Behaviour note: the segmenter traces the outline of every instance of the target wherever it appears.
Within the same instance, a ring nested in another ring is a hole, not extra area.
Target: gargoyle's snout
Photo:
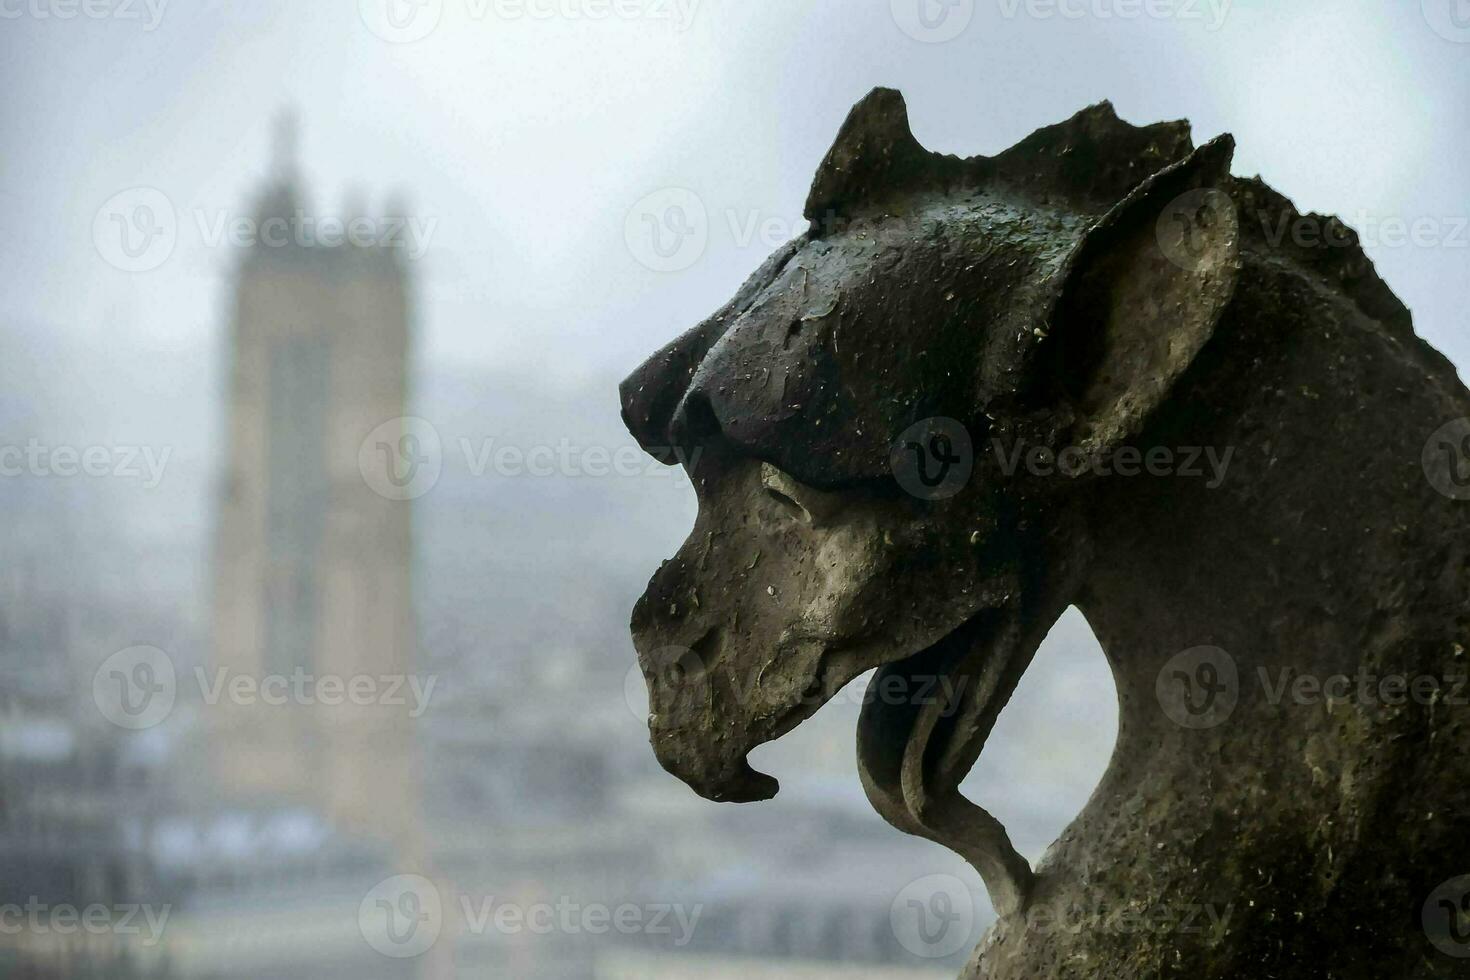
[[[729,758],[714,757],[708,750],[691,739],[690,733],[652,729],[651,740],[657,758],[664,769],[683,781],[701,797],[715,802],[746,803],[771,799],[779,792],[779,783],[775,778],[752,769],[743,751]]]
[[[649,694],[651,742],[662,765],[706,799],[750,802],[775,795],[777,781],[752,770],[746,758],[754,748],[783,736],[816,711],[851,680],[878,663],[873,649],[851,643],[854,629],[870,627],[876,614],[860,602],[864,584],[873,579],[882,555],[868,523],[829,531],[825,522],[834,515],[834,495],[817,492],[754,460],[715,457],[700,481],[701,510],[694,529],[679,552],[656,571],[632,613],[632,634]]]
[[[723,630],[684,619],[672,604],[656,604],[647,594],[636,607],[633,622],[635,643],[649,695],[649,727],[651,744],[661,765],[704,798],[720,802],[751,802],[772,798],[780,787],[775,779],[752,769],[746,757],[758,743],[760,726],[745,714],[748,690],[730,678],[722,661],[726,651]]]

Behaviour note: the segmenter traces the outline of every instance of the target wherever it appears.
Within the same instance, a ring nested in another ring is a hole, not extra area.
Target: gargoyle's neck
[[[1087,563],[1075,599],[1104,646],[1118,689],[1120,716],[1117,749],[1096,794],[1026,885],[1026,907],[1108,898],[1156,904],[1167,889],[1185,890],[1201,901],[1228,904],[1241,895],[1239,870],[1302,827],[1331,827],[1330,838],[1302,842],[1346,861],[1383,810],[1366,799],[1386,784],[1377,773],[1429,764],[1420,744],[1425,725],[1405,712],[1381,713],[1374,701],[1407,695],[1415,682],[1467,696],[1454,686],[1470,666],[1454,652],[1470,643],[1470,526],[1461,503],[1437,489],[1422,465],[1426,443],[1447,421],[1470,416],[1470,398],[1446,364],[1407,334],[1385,327],[1303,276],[1270,283],[1271,270],[1251,270],[1250,289],[1229,308],[1216,336],[1136,446],[1138,457],[1114,456],[1110,469],[1142,465],[1143,475],[1103,475],[1085,492],[1083,543],[1067,536],[1069,552]],[[1277,310],[1294,289],[1298,308],[1313,311],[1314,321],[1287,322],[1251,305],[1262,301]],[[1236,865],[1180,864],[1178,855],[1199,850]],[[1259,813],[1263,793],[1290,802]],[[1445,812],[1441,801],[1428,801],[1425,812]]]
[[[1413,909],[1444,876],[1444,854],[1458,846],[1464,830],[1442,816],[1464,810],[1458,729],[1468,691],[1461,684],[1470,668],[1470,502],[1453,499],[1426,474],[1425,447],[1446,423],[1470,416],[1470,397],[1447,364],[1406,333],[1378,324],[1305,277],[1268,284],[1269,270],[1247,273],[1279,309],[1314,309],[1315,322],[1285,322],[1250,308],[1253,291],[1235,302],[1219,332],[1141,446],[1211,446],[1232,456],[1223,482],[1188,475],[1103,478],[1089,495],[1086,518],[1092,559],[1076,601],[1099,637],[1119,686],[1120,738],[1108,770],[1092,799],[1040,864],[1028,891],[1028,908],[1210,908],[1230,918],[1240,960],[1197,950],[1182,963],[1210,964],[1208,976],[1234,976],[1292,941],[1278,933],[1317,909]],[[1060,941],[1014,924],[994,931],[986,946],[987,977],[1040,976],[1034,962],[1044,951],[1118,964],[1133,954],[1136,936],[1093,931]],[[1416,829],[1412,845],[1393,845],[1410,825]],[[1293,289],[1322,292],[1283,303]],[[1456,474],[1470,483],[1470,459]]]
[[[1196,672],[1205,652],[1170,666],[1180,654],[1204,646],[1221,649],[1238,670],[1239,710],[1277,726],[1305,713],[1280,710],[1282,677],[1306,676],[1293,701],[1317,699],[1311,683],[1343,677],[1376,686],[1372,672],[1436,669],[1456,638],[1444,635],[1446,611],[1457,611],[1463,628],[1468,574],[1464,559],[1470,503],[1452,499],[1426,475],[1423,459],[1431,437],[1447,423],[1470,415],[1470,399],[1446,362],[1412,337],[1371,320],[1346,302],[1324,303],[1320,295],[1302,295],[1302,309],[1316,308],[1313,322],[1284,322],[1254,309],[1256,290],[1234,304],[1206,355],[1141,447],[1169,449],[1176,467],[1199,446],[1230,462],[1222,480],[1203,463],[1197,473],[1109,478],[1091,506],[1096,560],[1079,603],[1110,657],[1121,692],[1125,737],[1151,737],[1173,679],[1212,687],[1227,681],[1216,667]],[[1281,287],[1304,292],[1319,287],[1295,277]],[[1258,738],[1259,727],[1236,724],[1232,730]]]

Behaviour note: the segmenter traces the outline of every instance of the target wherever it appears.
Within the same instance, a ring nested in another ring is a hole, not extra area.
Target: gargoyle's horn
[[[1189,124],[1180,120],[1138,127],[1121,120],[1107,100],[1087,108],[1062,122],[1039,130],[994,157],[979,155],[966,158],[929,151],[913,135],[905,100],[897,90],[878,87],[852,108],[835,142],[818,168],[805,208],[805,217],[820,228],[834,216],[847,217],[866,208],[879,207],[893,195],[913,190],[933,191],[961,188],[979,188],[998,183],[1024,188],[1041,198],[1060,198],[1083,212],[1107,210],[1151,174],[1187,157],[1193,148]]]

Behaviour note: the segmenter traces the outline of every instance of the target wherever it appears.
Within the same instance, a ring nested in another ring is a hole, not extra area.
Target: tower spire
[[[291,219],[299,208],[300,180],[298,169],[299,126],[297,113],[293,107],[284,106],[278,110],[272,123],[269,174],[257,196],[255,208],[257,221],[262,228],[267,220],[275,218]],[[251,253],[260,254],[262,249],[252,248]]]
[[[299,148],[299,116],[293,107],[283,107],[278,111],[273,124],[272,149],[272,177],[279,184],[293,184],[297,176],[297,164]]]

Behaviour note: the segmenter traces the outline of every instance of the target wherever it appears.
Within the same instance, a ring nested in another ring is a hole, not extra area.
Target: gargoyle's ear
[[[911,130],[905,99],[894,89],[876,88],[853,107],[843,125],[834,144],[818,169],[805,209],[805,217],[818,223],[830,214],[847,215],[856,205],[906,185],[937,164],[935,155],[918,143]]]
[[[1050,328],[1056,353],[1053,365],[1077,419],[1068,439],[1091,458],[1136,435],[1211,337],[1235,290],[1240,268],[1238,215],[1232,199],[1224,189],[1235,142],[1226,134],[1141,184],[1089,231],[1067,261]]]

